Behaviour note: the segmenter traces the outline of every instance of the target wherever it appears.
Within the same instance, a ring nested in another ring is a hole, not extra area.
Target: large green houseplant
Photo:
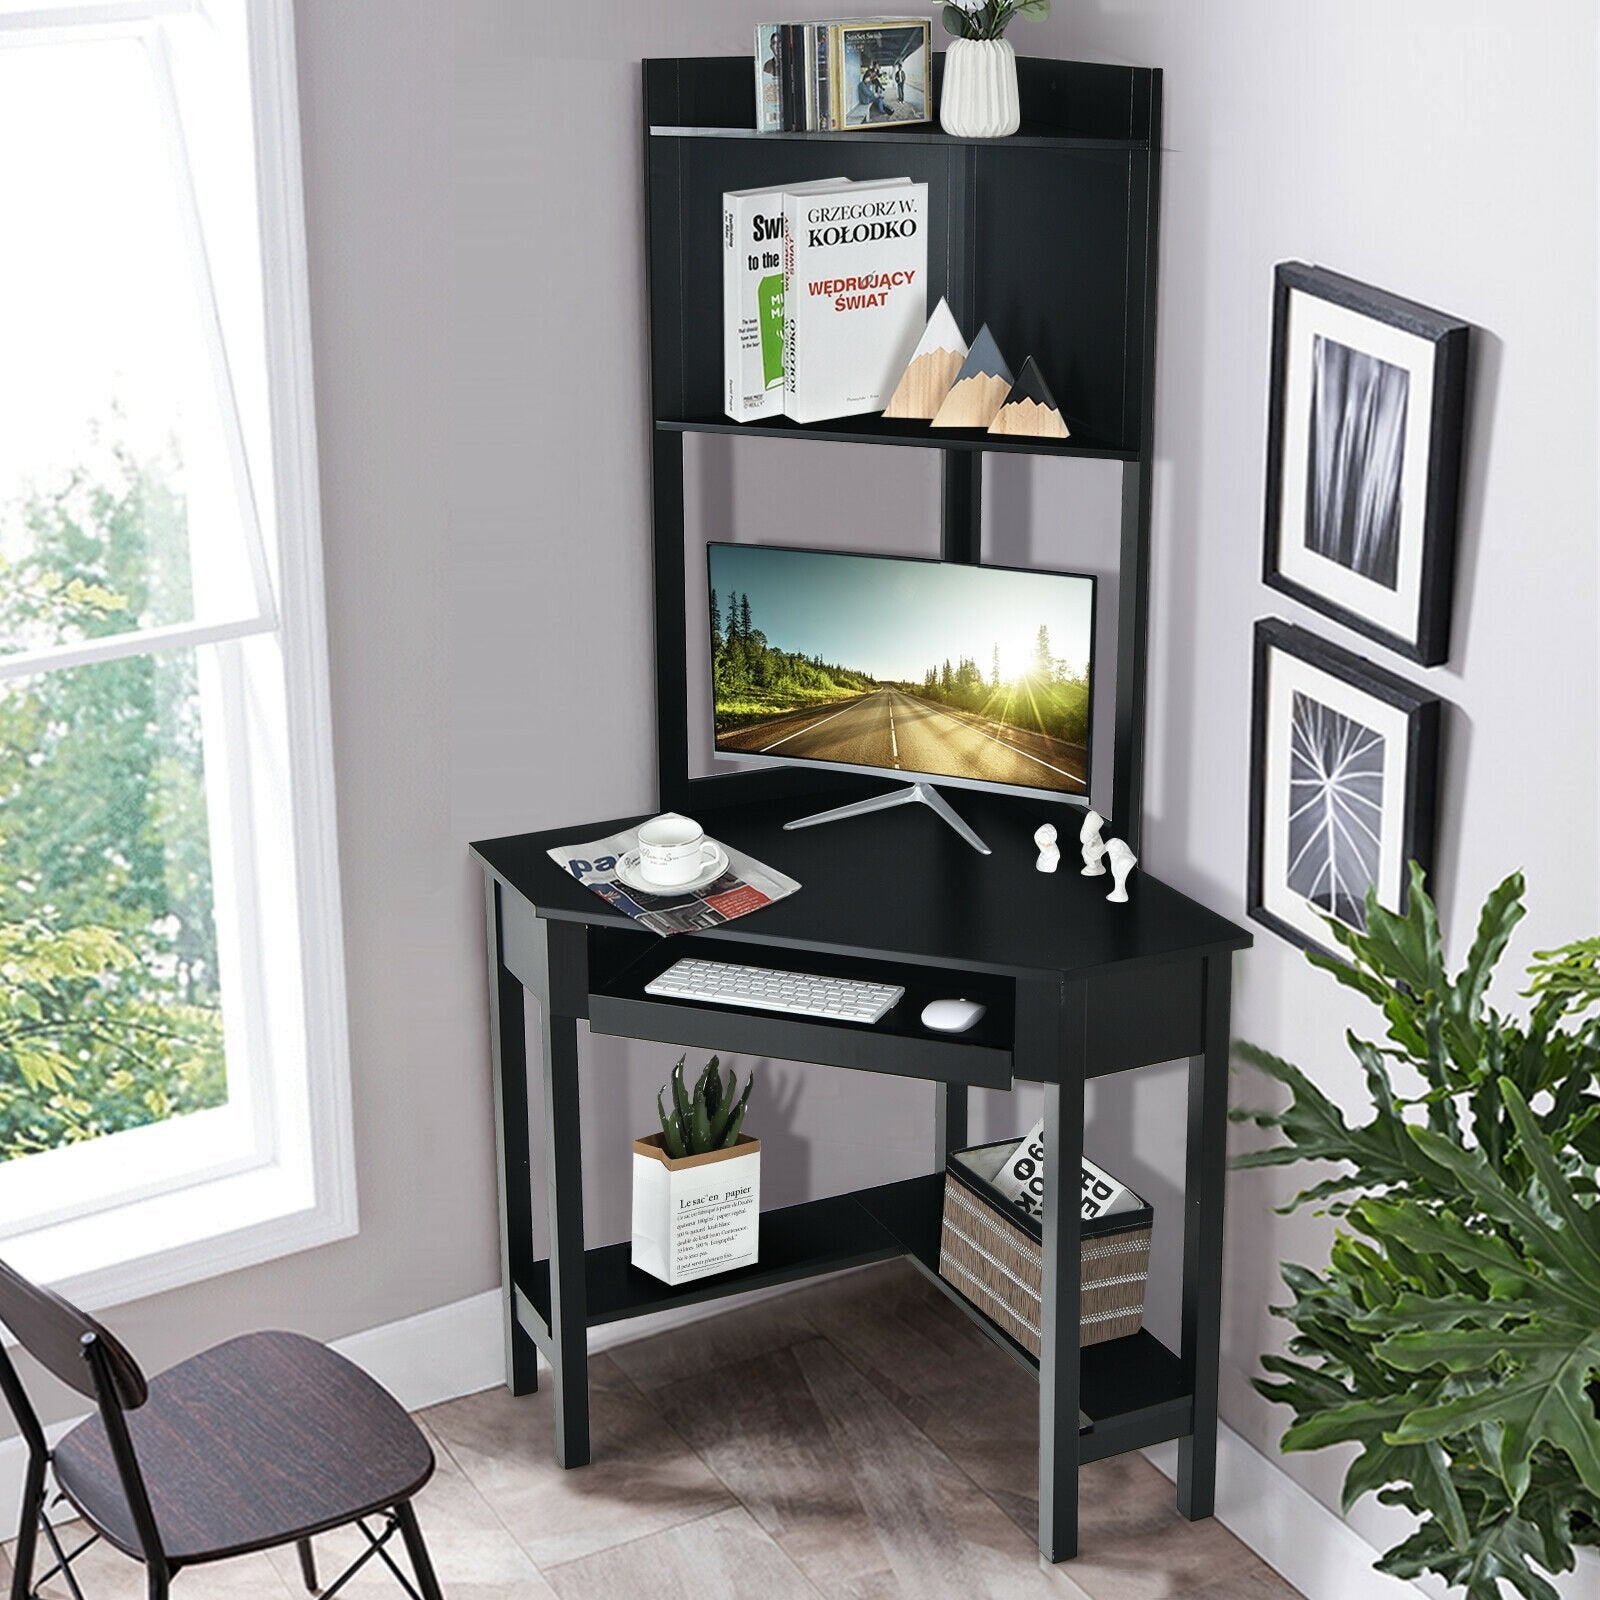
[[[1292,1091],[1287,1110],[1234,1113],[1282,1135],[1285,1142],[1238,1158],[1247,1168],[1314,1161],[1335,1167],[1285,1207],[1318,1204],[1342,1220],[1325,1270],[1284,1266],[1292,1304],[1274,1309],[1295,1327],[1286,1355],[1264,1355],[1260,1392],[1294,1411],[1284,1450],[1360,1445],[1342,1488],[1345,1509],[1369,1491],[1417,1516],[1418,1530],[1379,1561],[1379,1569],[1407,1579],[1431,1571],[1475,1600],[1500,1600],[1502,1579],[1528,1600],[1557,1600],[1545,1573],[1571,1570],[1574,1545],[1600,1545],[1600,1124],[1600,939],[1537,955],[1524,1016],[1516,1018],[1489,1004],[1490,978],[1523,911],[1523,878],[1511,876],[1488,897],[1466,965],[1453,978],[1446,972],[1436,911],[1414,866],[1406,915],[1391,914],[1369,896],[1364,933],[1330,922],[1348,962],[1314,954],[1311,961],[1375,1004],[1388,1026],[1383,1044],[1347,1035],[1373,1103],[1372,1118],[1355,1126],[1297,1067],[1249,1044],[1238,1054]]]

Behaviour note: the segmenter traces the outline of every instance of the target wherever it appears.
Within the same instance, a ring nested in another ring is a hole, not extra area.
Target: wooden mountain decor
[[[1012,374],[986,323],[976,337],[949,391],[932,420],[933,427],[987,429],[1006,400],[1013,383]]]
[[[1025,362],[1016,382],[988,428],[989,433],[1068,439],[1069,430],[1035,360],[1030,356]]]
[[[940,299],[883,414],[891,418],[933,420],[970,350],[944,298]]]

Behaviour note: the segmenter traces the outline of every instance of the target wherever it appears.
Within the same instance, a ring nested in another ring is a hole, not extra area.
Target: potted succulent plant
[[[1364,932],[1329,921],[1347,959],[1310,958],[1382,1011],[1387,1039],[1382,1044],[1347,1035],[1373,1102],[1370,1119],[1356,1124],[1297,1067],[1248,1045],[1239,1054],[1291,1091],[1288,1108],[1234,1113],[1282,1135],[1283,1142],[1240,1158],[1239,1166],[1317,1162],[1319,1179],[1284,1208],[1314,1202],[1341,1220],[1325,1267],[1283,1266],[1292,1303],[1277,1310],[1294,1327],[1287,1354],[1266,1354],[1259,1392],[1294,1411],[1284,1450],[1358,1445],[1344,1482],[1345,1507],[1368,1492],[1413,1514],[1416,1530],[1378,1562],[1379,1570],[1408,1580],[1430,1572],[1470,1600],[1504,1600],[1503,1583],[1528,1600],[1558,1600],[1545,1574],[1573,1571],[1576,1551],[1600,1546],[1600,1022],[1600,939],[1536,954],[1525,1017],[1490,1005],[1491,974],[1523,913],[1521,875],[1511,876],[1489,896],[1462,971],[1447,973],[1436,911],[1414,865],[1406,915],[1389,913],[1369,894]],[[1580,1578],[1575,1593],[1598,1593]]]
[[[685,1081],[685,1060],[682,1056],[656,1099],[660,1129],[633,1142],[632,1265],[673,1285],[754,1263],[758,1257],[760,1193],[760,1142],[742,1131],[754,1083],[753,1071],[739,1093],[736,1074],[730,1067],[724,1084],[718,1057],[710,1057],[691,1091]]]
[[[1050,0],[951,0],[942,7],[943,23],[952,40],[946,53],[940,103],[940,123],[947,133],[963,137],[997,137],[1015,133],[1021,124],[1015,53],[1011,44],[1004,36],[1011,21],[1019,16],[1042,20],[1050,14]]]

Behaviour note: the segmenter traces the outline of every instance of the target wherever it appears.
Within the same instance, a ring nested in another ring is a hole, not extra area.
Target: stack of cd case
[[[869,17],[789,23],[765,23],[757,26],[755,58],[756,127],[761,132],[854,131],[928,122],[931,116],[929,19],[917,17]]]

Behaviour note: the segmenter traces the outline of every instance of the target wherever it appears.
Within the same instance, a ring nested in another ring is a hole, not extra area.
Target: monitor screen
[[[714,748],[721,757],[809,763],[972,786],[1083,796],[1088,794],[1095,586],[1092,576],[753,545],[708,544]]]

